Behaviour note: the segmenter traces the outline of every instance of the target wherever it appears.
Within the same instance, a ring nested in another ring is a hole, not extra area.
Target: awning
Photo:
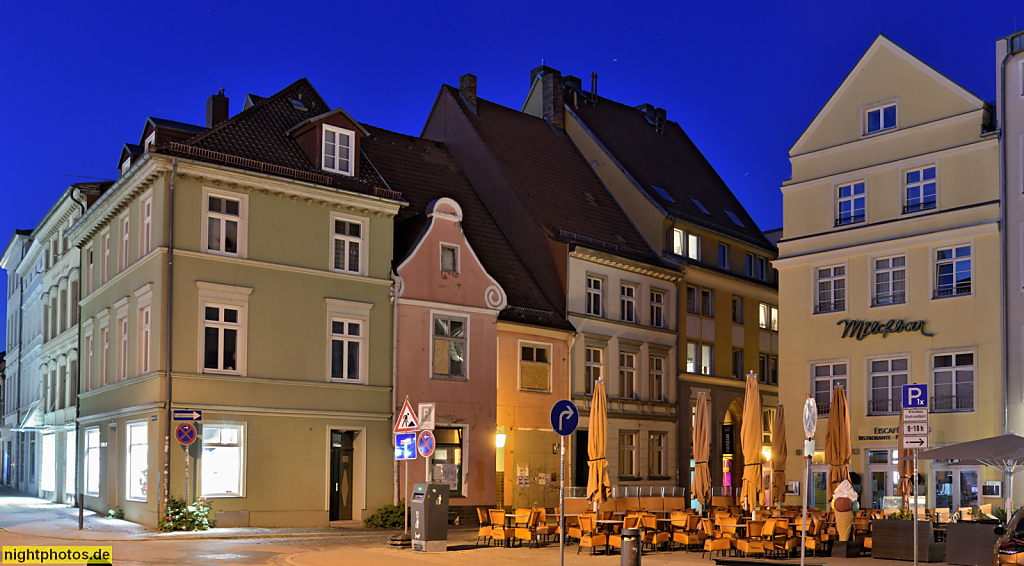
[[[20,432],[41,430],[44,428],[43,419],[43,415],[39,408],[39,401],[37,400],[30,404],[24,417],[21,421],[18,426],[11,429],[16,432]]]

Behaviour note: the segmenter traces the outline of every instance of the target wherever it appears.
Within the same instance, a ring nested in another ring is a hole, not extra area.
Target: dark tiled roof
[[[188,140],[184,144],[207,150],[301,172],[313,172],[330,180],[329,185],[335,188],[365,194],[374,194],[374,188],[387,188],[386,184],[360,154],[359,177],[334,174],[317,169],[293,138],[285,134],[295,125],[311,117],[328,112],[330,108],[307,79],[303,78],[275,94],[242,111],[214,127],[204,131]],[[307,110],[303,111],[291,103],[290,99],[301,100]],[[161,153],[177,153],[171,148],[158,148]]]
[[[426,222],[425,213],[430,202],[441,197],[453,198],[463,209],[462,229],[484,267],[501,285],[507,294],[509,307],[500,314],[501,319],[549,327],[571,330],[560,309],[551,304],[542,292],[525,264],[509,243],[453,158],[442,143],[392,132],[378,128],[364,125],[371,135],[362,139],[363,152],[393,189],[401,192],[409,206],[401,210],[396,218],[394,259],[396,264],[401,262],[410,251]]]
[[[148,120],[155,128],[168,129],[191,134],[199,134],[208,130],[205,127],[189,124],[177,121],[160,118],[149,117]]]
[[[600,97],[595,105],[582,102],[589,95],[580,91],[579,103],[574,106],[569,101],[573,100],[571,87],[567,87],[566,107],[577,115],[591,132],[647,194],[672,216],[738,239],[763,249],[775,251],[775,246],[768,241],[736,197],[678,123],[665,119],[662,132],[658,132],[642,110]],[[744,226],[739,226],[727,215],[726,210],[731,211]],[[698,200],[708,212],[702,211],[692,199]],[[655,186],[664,190],[672,200],[659,193]]]
[[[577,242],[588,247],[605,250],[622,256],[657,265],[666,263],[655,255],[567,137],[555,131],[545,120],[478,98],[476,112],[469,112],[457,89],[445,85],[451,96],[457,100],[508,182],[536,220],[556,240]]]

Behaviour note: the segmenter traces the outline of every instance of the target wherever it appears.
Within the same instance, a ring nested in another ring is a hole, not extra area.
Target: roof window
[[[302,112],[308,111],[307,107],[299,100],[288,98],[293,107],[297,110],[304,111]]]
[[[659,186],[651,184],[651,187],[663,198],[670,202],[677,203],[668,192],[663,188]]]
[[[695,198],[691,198],[692,202],[705,214],[710,215],[710,213],[700,201]]]
[[[723,209],[726,214],[727,214],[734,224],[741,228],[745,226],[735,214],[731,211],[727,209]]]

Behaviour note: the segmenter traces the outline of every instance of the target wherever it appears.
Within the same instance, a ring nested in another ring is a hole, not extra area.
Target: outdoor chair
[[[825,520],[815,516],[813,524],[808,532],[805,544],[806,549],[812,551],[813,556],[817,556],[818,550],[822,550],[826,548],[828,541],[823,532],[825,524]]]
[[[536,533],[540,538],[546,542],[548,541],[550,536],[558,533],[558,524],[548,524],[547,521],[546,509],[542,507],[539,507],[534,509],[538,514],[536,529]]]
[[[720,554],[731,551],[733,547],[732,539],[724,538],[720,536],[721,533],[715,529],[713,520],[704,518],[706,519],[701,519],[701,525],[705,535],[704,545],[701,558],[703,559],[705,553],[712,555],[716,550]]]
[[[491,525],[491,539],[496,545],[500,543],[505,546],[508,546],[508,541],[514,537],[514,528],[505,528],[505,511],[502,509],[490,509],[488,512]]]
[[[591,548],[591,554],[594,555],[594,549],[598,546],[604,546],[606,555],[608,551],[608,536],[602,533],[595,532],[594,516],[585,514],[579,516],[579,526],[580,530],[579,543],[577,550],[578,555],[581,548],[586,547]]]
[[[640,528],[640,515],[636,514],[625,515],[623,522],[622,529],[617,533],[610,535],[608,538],[609,551],[611,547],[618,548],[621,552],[622,540],[622,531],[629,529],[633,529]]]
[[[535,510],[529,510],[527,521],[523,524],[518,524],[514,529],[514,539],[520,541],[520,546],[524,540],[528,541],[528,545],[536,544],[539,549],[539,543],[537,531],[537,526],[539,517],[539,513]]]
[[[579,540],[582,538],[583,528],[580,519],[585,516],[591,517],[591,522],[596,518],[592,512],[585,512],[580,514],[576,518],[567,517],[567,531],[568,537]]]
[[[488,546],[491,538],[491,523],[486,509],[482,507],[477,507],[477,512],[479,527],[477,540],[475,545],[477,546],[482,539]]]
[[[683,545],[684,549],[688,552],[691,546],[698,548],[703,544],[705,538],[705,534],[700,528],[701,518],[696,515],[692,515],[684,514],[684,520],[680,521],[673,520],[672,541],[679,544]],[[678,523],[682,522],[682,525],[678,525]]]
[[[650,545],[653,551],[657,552],[658,546],[664,544],[668,544],[671,540],[671,534],[667,531],[663,530],[659,530],[656,516],[652,514],[643,514],[640,519],[640,527],[642,530],[642,543]]]
[[[775,519],[769,519],[762,521],[749,521],[747,524],[747,530],[746,537],[736,537],[735,544],[736,551],[744,556],[753,555],[764,555],[766,551],[762,534],[764,531],[769,533],[774,529]]]

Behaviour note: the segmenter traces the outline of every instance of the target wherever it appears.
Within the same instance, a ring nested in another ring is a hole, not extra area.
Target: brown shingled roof
[[[442,143],[397,133],[363,124],[371,134],[362,140],[362,149],[368,159],[394,190],[400,191],[409,204],[396,218],[394,260],[396,265],[402,261],[412,248],[425,223],[425,213],[430,202],[441,197],[453,198],[461,206],[464,214],[462,229],[484,267],[499,283],[506,292],[509,307],[500,314],[500,319],[568,330],[574,329],[564,316],[564,308],[556,307],[544,296],[526,264],[513,249],[453,158]]]

